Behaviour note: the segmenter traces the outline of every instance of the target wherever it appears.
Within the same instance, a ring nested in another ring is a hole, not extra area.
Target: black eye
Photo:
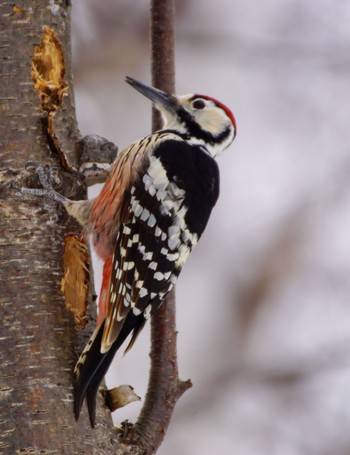
[[[204,101],[200,99],[197,100],[196,100],[192,103],[192,107],[195,109],[204,109],[205,105],[206,106]]]

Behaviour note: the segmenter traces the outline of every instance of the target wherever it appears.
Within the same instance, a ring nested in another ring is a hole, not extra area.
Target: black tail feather
[[[90,421],[92,428],[94,428],[96,423],[96,398],[100,382],[91,382],[89,386],[86,393],[86,398]]]
[[[104,325],[104,322],[100,327],[98,331],[97,335],[90,347],[87,353],[85,358],[81,361],[82,355],[77,363],[82,362],[78,369],[78,374],[76,383],[75,387],[74,410],[76,420],[78,420],[81,410],[84,398],[90,383],[101,363],[105,354],[101,354],[100,349]]]
[[[87,403],[91,425],[93,427],[95,426],[96,406],[96,398],[98,391],[99,386],[103,379],[113,359],[116,352],[124,340],[118,344],[116,340],[109,350],[104,354],[99,366],[96,370],[94,375],[91,380],[86,391],[86,395]]]
[[[85,395],[87,398],[87,402],[91,425],[95,427],[96,403],[96,398],[99,386],[103,379],[113,359],[115,354],[127,337],[133,330],[138,331],[139,326],[143,326],[144,320],[143,315],[135,316],[131,311],[126,318],[122,329],[118,337],[114,342],[109,350],[105,353],[101,353],[101,343],[104,326],[104,323],[102,323],[95,338],[86,354],[85,358],[80,366],[75,389],[74,410],[76,420],[78,421]]]

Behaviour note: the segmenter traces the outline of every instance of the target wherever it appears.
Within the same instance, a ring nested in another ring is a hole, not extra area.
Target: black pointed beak
[[[126,75],[125,81],[142,94],[148,98],[157,106],[161,109],[163,108],[171,112],[176,112],[176,100],[173,95],[169,95],[162,91],[150,86],[148,86]]]

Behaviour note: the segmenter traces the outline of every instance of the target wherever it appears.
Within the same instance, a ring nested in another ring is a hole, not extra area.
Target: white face
[[[192,95],[186,95],[179,98],[179,100],[186,110],[191,113],[196,122],[205,130],[216,136],[232,124],[230,119],[222,108],[216,106],[214,101],[202,98],[197,98],[191,101]]]
[[[199,145],[206,145],[211,155],[214,156],[229,146],[233,140],[235,135],[235,126],[224,108],[216,104],[214,100],[203,98],[199,96],[187,95],[176,97],[178,104],[184,108],[194,121],[203,131],[207,132],[215,138],[220,139],[220,135],[229,130],[229,134],[221,141],[216,144],[210,145],[204,141],[195,137],[190,141]],[[162,110],[165,122],[164,128],[176,129],[183,133],[187,132],[184,124],[179,121],[179,117],[175,116],[172,112]]]

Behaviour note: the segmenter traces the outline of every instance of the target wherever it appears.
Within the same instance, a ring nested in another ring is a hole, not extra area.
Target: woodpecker
[[[112,165],[110,173],[99,195],[91,201],[72,201],[50,190],[50,196],[63,203],[67,211],[77,219],[91,236],[93,245],[99,257],[104,261],[102,286],[100,291],[98,324],[75,367],[76,384],[74,406],[77,420],[86,396],[91,425],[95,424],[96,397],[99,386],[109,367],[116,352],[130,334],[126,352],[131,348],[147,320],[156,312],[175,283],[192,249],[196,245],[206,226],[212,210],[219,196],[219,172],[215,157],[231,144],[236,134],[236,123],[232,112],[223,104],[211,97],[197,94],[178,96],[169,94],[127,77],[126,81],[134,88],[152,101],[163,117],[162,129],[132,144],[120,153]]]

